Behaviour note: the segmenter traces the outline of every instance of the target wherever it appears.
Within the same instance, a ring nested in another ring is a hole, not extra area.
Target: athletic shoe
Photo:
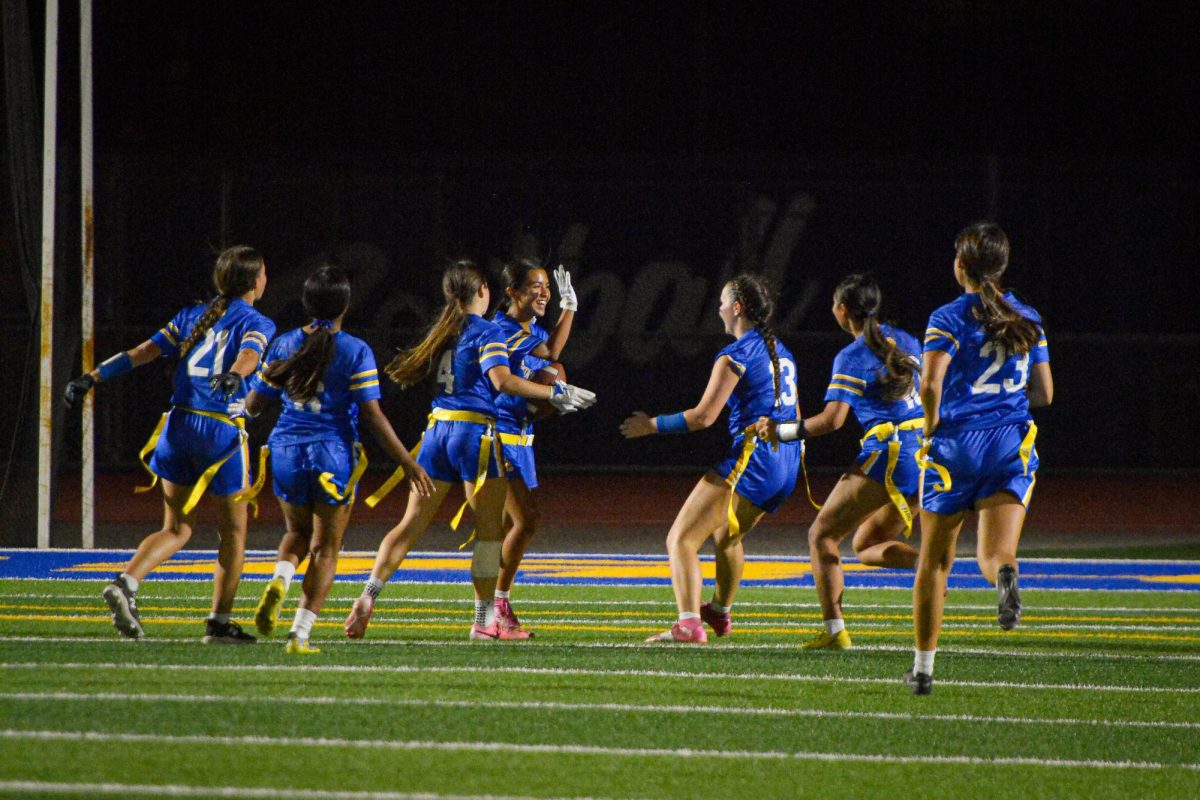
[[[699,619],[698,620],[677,621],[668,631],[648,637],[645,641],[649,643],[682,643],[703,644],[707,642],[707,635]]]
[[[112,623],[122,636],[136,640],[144,637],[144,631],[140,622],[140,616],[137,608],[135,595],[127,586],[124,580],[118,577],[105,587],[101,594],[112,614]]]
[[[812,639],[803,645],[802,649],[811,650],[823,649],[838,650],[846,650],[851,649],[852,645],[851,639],[846,628],[842,628],[837,634],[831,635],[827,632],[823,631],[818,634]]]
[[[904,682],[910,689],[914,695],[929,695],[932,691],[933,680],[931,675],[923,673],[914,673],[913,669],[909,669],[904,675]]]
[[[256,608],[255,623],[258,632],[265,637],[270,637],[276,626],[281,605],[285,595],[285,585],[283,577],[274,577],[267,585]]]
[[[1016,627],[1020,620],[1022,608],[1017,583],[1017,576],[1015,568],[1011,565],[1004,565],[998,571],[997,579],[998,603],[998,620],[1000,628],[1007,631]]]
[[[501,639],[522,640],[534,637],[533,632],[523,629],[519,620],[512,610],[509,600],[505,598],[496,598],[495,603],[495,619],[502,632]]]
[[[219,623],[209,618],[206,622],[206,633],[201,641],[206,644],[254,644],[257,640],[255,636],[245,633],[237,622],[231,620],[224,623]]]
[[[730,612],[719,613],[712,609],[712,603],[705,603],[700,606],[700,614],[702,621],[710,626],[717,637],[722,637],[728,635],[732,629],[732,622]]]
[[[366,629],[373,612],[374,600],[370,595],[364,594],[354,601],[352,608],[344,624],[344,632],[347,637],[353,639],[363,638]]]
[[[473,640],[488,641],[495,641],[503,638],[500,626],[494,621],[491,625],[483,626],[477,623],[473,624],[469,633],[469,638]]]
[[[290,655],[308,655],[317,654],[321,652],[319,648],[311,647],[307,638],[303,639],[299,637],[294,633],[289,633],[286,646],[285,652]]]

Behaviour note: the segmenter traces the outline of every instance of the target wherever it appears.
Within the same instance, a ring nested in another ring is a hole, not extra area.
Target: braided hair
[[[1000,342],[1009,353],[1023,354],[1030,352],[1040,339],[1036,325],[1016,311],[1005,299],[998,283],[1008,264],[1010,245],[1005,233],[996,223],[980,222],[966,228],[956,238],[955,245],[958,263],[969,280],[978,287],[981,305],[973,312],[982,325],[988,339]]]
[[[389,377],[404,389],[428,376],[434,368],[434,362],[449,342],[455,339],[460,335],[467,316],[466,308],[475,294],[486,281],[485,275],[473,260],[463,258],[452,262],[444,273],[442,283],[445,305],[438,318],[430,328],[420,343],[397,354],[385,369]]]
[[[183,359],[191,349],[225,313],[231,301],[254,289],[264,264],[261,254],[250,246],[238,245],[227,248],[218,255],[213,273],[213,282],[219,294],[208,305],[179,346],[179,358]]]
[[[775,404],[779,404],[781,395],[780,369],[776,346],[777,338],[769,323],[774,310],[775,303],[767,284],[759,277],[746,272],[733,278],[727,285],[733,300],[741,305],[745,317],[752,322],[764,341],[772,366]]]
[[[880,288],[873,277],[863,274],[852,274],[843,279],[836,288],[834,294],[834,304],[844,305],[848,316],[862,326],[864,343],[883,362],[878,374],[882,399],[889,401],[899,400],[908,396],[913,390],[918,363],[913,356],[897,346],[894,340],[884,336],[877,317],[882,298]]]
[[[270,364],[263,373],[270,383],[284,387],[293,401],[304,403],[316,396],[321,379],[330,365],[336,350],[332,330],[333,321],[345,313],[349,305],[351,291],[349,281],[345,273],[336,267],[323,265],[307,277],[303,289],[302,301],[305,312],[314,320],[314,331],[305,335],[302,346],[287,359]]]

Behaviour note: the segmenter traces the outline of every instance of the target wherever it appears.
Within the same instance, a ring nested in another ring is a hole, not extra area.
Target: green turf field
[[[668,588],[519,586],[513,604],[538,637],[527,643],[469,643],[469,589],[462,585],[392,584],[384,594],[364,642],[345,641],[339,629],[358,584],[338,584],[312,639],[324,652],[314,657],[285,656],[282,643],[299,589],[294,586],[275,640],[246,648],[200,644],[211,584],[148,580],[138,598],[149,639],[134,643],[118,638],[99,597],[102,581],[0,581],[0,795],[8,797],[137,796],[304,798],[579,797],[606,798],[987,797],[1200,797],[1200,593],[1026,591],[1023,627],[1008,635],[997,630],[992,592],[952,591],[932,697],[913,698],[899,680],[911,661],[910,593],[902,590],[847,590],[846,613],[856,648],[846,653],[804,652],[796,647],[820,625],[813,590],[745,588],[739,598],[734,635],[702,647],[643,646],[642,638],[665,628],[674,615]],[[237,616],[248,625],[261,581],[245,582]]]

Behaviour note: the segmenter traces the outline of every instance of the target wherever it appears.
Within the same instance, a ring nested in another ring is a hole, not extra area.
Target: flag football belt
[[[344,490],[339,491],[333,480],[333,473],[326,471],[320,474],[318,482],[330,497],[340,502],[351,496],[369,463],[365,450],[361,442],[354,442],[355,463]],[[235,500],[249,502],[253,506],[256,519],[258,508],[256,498],[264,486],[267,473],[267,466],[270,454],[270,447],[265,445],[259,449],[257,478],[251,488],[235,497]]]
[[[892,503],[897,509],[905,524],[904,534],[906,538],[911,536],[913,515],[903,495],[896,486],[893,479],[894,472],[899,460],[901,445],[899,434],[903,431],[916,431],[923,430],[924,418],[915,418],[898,423],[892,422],[879,423],[868,430],[861,441],[860,446],[865,445],[868,440],[873,438],[880,442],[887,441],[887,459],[884,477],[884,486]],[[869,471],[882,451],[876,451],[864,463],[862,469],[865,474]]]
[[[207,467],[195,484],[182,509],[182,513],[186,515],[194,509],[218,471],[245,443],[247,437],[243,417],[232,418],[224,413],[180,407],[175,407],[162,415],[150,437],[139,453],[139,458],[144,468],[152,477],[149,485],[136,487],[133,492],[140,493],[150,491],[156,484],[159,477],[150,467],[146,457],[154,451],[165,427],[171,413],[176,412],[192,414],[216,420],[239,429],[239,434],[235,442],[219,454],[216,460]]]
[[[534,442],[534,434],[519,434],[500,432],[498,433],[500,444],[515,446],[532,446]]]
[[[758,442],[755,426],[751,425],[744,429],[742,450],[732,470],[726,480],[730,488],[730,495],[727,507],[727,516],[730,541],[736,541],[742,534],[736,511],[736,487],[746,468]]]
[[[932,442],[931,438],[922,440],[922,444],[915,457],[922,471],[921,479],[922,489],[924,481],[924,470],[934,469],[943,483],[933,486],[935,491],[942,492],[948,491],[952,484],[950,474],[945,467],[934,462],[927,457]],[[1029,475],[1029,463],[1031,459],[1038,429],[1035,423],[1031,420],[1027,422],[1028,428],[1019,448],[1018,453],[1023,466],[1024,475]]]
[[[477,495],[486,480],[489,456],[494,452],[498,464],[502,464],[502,457],[498,450],[500,441],[495,434],[495,421],[493,417],[476,412],[434,408],[429,416],[426,431],[433,428],[437,422],[468,422],[482,425],[486,427],[480,438],[480,445],[478,465],[472,496]],[[365,500],[369,507],[375,507],[406,476],[403,467],[398,467],[379,489]],[[469,497],[459,509],[451,521],[451,528],[456,531],[469,501]],[[424,435],[410,452],[414,458],[419,454]],[[459,548],[465,547],[474,537],[474,530],[470,537]],[[528,438],[532,442],[532,434]]]

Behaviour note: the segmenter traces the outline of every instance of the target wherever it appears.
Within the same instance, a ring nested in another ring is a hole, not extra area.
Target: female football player
[[[800,462],[801,442],[766,444],[758,441],[754,423],[762,415],[777,421],[799,419],[795,363],[789,350],[777,341],[769,325],[774,304],[765,285],[756,276],[740,275],[724,286],[718,311],[725,330],[737,340],[717,353],[706,389],[697,406],[681,412],[650,417],[639,410],[619,426],[625,438],[700,430],[714,424],[723,406],[730,407],[729,429],[733,439],[727,458],[703,475],[679,511],[666,540],[679,619],[669,630],[646,641],[696,643],[708,641],[702,619],[721,637],[732,630],[731,610],[744,566],[743,536],[768,512],[776,510],[794,489]],[[698,551],[710,535],[716,543],[716,588],[712,602],[701,605],[702,576]]]
[[[501,628],[520,631],[521,625],[509,602],[512,585],[526,548],[537,532],[540,516],[534,492],[538,485],[533,447],[533,413],[526,400],[518,395],[499,394],[496,398],[496,427],[500,438],[508,485],[505,507],[505,533],[495,599],[495,618]],[[550,297],[549,275],[538,262],[522,261],[509,262],[503,269],[506,308],[497,311],[492,318],[507,339],[510,371],[529,380],[537,370],[558,359],[569,336],[578,302],[567,270],[561,265],[554,272],[560,298],[560,313],[552,332],[547,332],[537,321],[545,315]]]
[[[875,279],[858,273],[845,278],[834,291],[832,312],[839,326],[855,339],[836,356],[823,411],[807,419],[778,424],[768,417],[761,417],[756,426],[759,436],[774,442],[810,438],[841,429],[851,409],[865,431],[862,449],[850,471],[842,475],[809,530],[808,537],[814,581],[822,608],[825,630],[805,645],[806,649],[848,649],[852,644],[842,616],[841,600],[844,584],[839,545],[853,531],[853,548],[860,561],[866,565],[913,569],[918,551],[894,537],[900,532],[911,533],[912,514],[906,499],[917,495],[919,471],[915,459],[922,420],[916,390],[918,342],[908,333],[876,320],[882,297]]]
[[[1001,629],[1011,630],[1020,619],[1016,551],[1039,460],[1034,445],[1037,430],[1029,409],[1050,404],[1054,393],[1047,345],[1038,313],[998,285],[1008,263],[1010,246],[1004,230],[992,223],[979,223],[962,230],[955,242],[954,276],[965,293],[932,313],[925,336],[920,392],[924,413],[925,440],[920,451],[922,540],[914,589],[915,658],[904,679],[915,695],[932,692],[933,663],[942,620],[947,579],[954,559],[956,542],[967,508],[978,513],[977,561],[984,576],[998,589],[998,619]]]
[[[246,501],[237,496],[247,488],[248,458],[244,420],[245,379],[252,375],[275,330],[275,324],[252,307],[265,291],[267,276],[263,257],[251,247],[234,246],[219,253],[212,277],[219,295],[209,303],[186,307],[149,339],[131,350],[116,354],[91,372],[69,382],[64,396],[71,406],[95,384],[105,382],[163,356],[178,357],[170,412],[164,414],[141,455],[154,451],[147,468],[154,477],[148,489],[161,478],[164,498],[164,520],[161,529],[144,538],[122,573],[103,590],[103,598],[111,611],[114,625],[123,636],[137,640],[144,635],[135,596],[146,575],[185,545],[193,532],[194,508],[205,491],[218,499],[220,543],[215,571],[212,607],[203,641],[207,643],[254,643],[230,617],[243,566],[247,522]]]
[[[274,399],[282,397],[282,412],[268,440],[274,487],[287,527],[279,548],[277,565],[256,610],[256,627],[266,637],[274,631],[280,607],[298,566],[306,557],[310,559],[302,585],[303,594],[287,639],[287,654],[314,654],[320,650],[309,645],[310,633],[334,579],[343,536],[351,514],[357,480],[367,465],[358,437],[358,423],[360,416],[390,456],[404,467],[419,495],[433,492],[432,482],[397,437],[379,407],[380,391],[375,359],[369,345],[341,329],[352,290],[344,271],[324,265],[306,278],[301,303],[312,321],[275,339],[254,379],[246,403],[248,414],[257,415]]]
[[[589,407],[596,400],[593,393],[561,382],[551,386],[532,383],[510,372],[507,341],[499,326],[483,318],[490,304],[490,291],[482,271],[470,260],[458,260],[447,269],[441,282],[446,303],[436,323],[418,345],[397,355],[385,372],[402,387],[408,387],[437,370],[442,391],[435,399],[417,460],[433,480],[433,494],[410,493],[403,519],[382,540],[371,575],[344,624],[347,637],[362,638],[380,591],[427,528],[453,483],[460,481],[475,515],[476,540],[470,567],[476,602],[470,638],[479,640],[528,639],[528,630],[501,628],[495,620],[494,599],[501,558],[506,481],[501,473],[496,426],[495,396],[499,393],[514,394],[530,400],[547,400],[562,413]]]

